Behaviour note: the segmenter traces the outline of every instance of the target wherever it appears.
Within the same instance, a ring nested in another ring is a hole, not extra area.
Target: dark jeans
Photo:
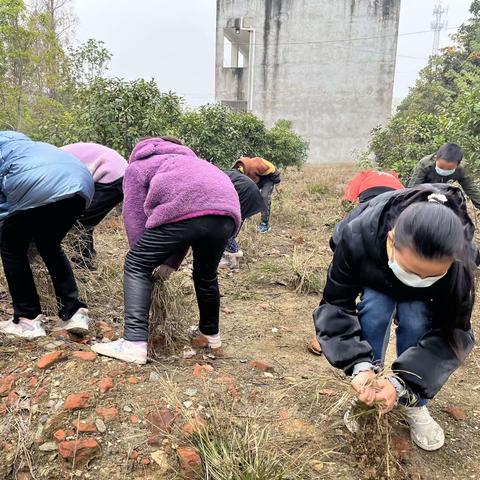
[[[93,236],[94,228],[106,217],[109,212],[123,201],[123,193],[122,186],[123,178],[121,178],[109,184],[96,183],[94,196],[91,204],[87,210],[83,213],[75,225],[78,230],[78,234],[75,240],[75,249],[78,255],[72,260],[80,266],[89,268],[93,266],[92,263],[96,255]]]
[[[269,224],[270,215],[271,211],[271,203],[272,195],[275,185],[275,183],[267,177],[263,177],[258,185],[261,194],[265,205],[261,212],[261,223]]]
[[[231,218],[222,216],[204,216],[145,230],[141,238],[126,256],[124,276],[125,326],[124,338],[129,341],[148,341],[149,315],[153,282],[152,274],[155,269],[178,251],[182,251],[191,246],[193,251],[193,277],[200,317],[200,330],[209,336],[219,332],[219,318],[220,296],[217,277],[217,268],[228,240],[234,230],[234,222]]]
[[[396,332],[396,348],[398,356],[411,347],[416,346],[422,337],[431,330],[431,314],[428,304],[422,301],[402,302],[397,302],[383,293],[369,289],[365,289],[357,308],[362,331],[362,339],[366,340],[372,348],[374,361],[382,366],[388,344],[391,324],[394,320],[398,325]],[[423,399],[419,399],[415,406],[426,405],[427,401]]]
[[[0,245],[1,254],[4,270],[13,304],[15,322],[21,317],[33,319],[41,313],[41,307],[28,258],[28,251],[31,241],[35,243],[38,251],[48,270],[52,280],[59,308],[59,316],[64,320],[68,320],[79,308],[87,306],[78,299],[78,292],[71,266],[62,249],[61,244],[62,240],[85,209],[85,201],[81,196],[77,196],[43,206],[19,212],[6,219],[3,224]]]

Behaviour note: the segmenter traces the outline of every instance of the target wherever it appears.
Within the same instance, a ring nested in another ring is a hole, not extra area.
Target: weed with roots
[[[312,378],[298,383],[285,389],[284,395],[298,397],[298,390],[310,392],[303,407],[311,414],[319,411],[323,412],[323,422],[328,421],[333,417],[350,409],[354,415],[350,416],[358,423],[358,432],[348,437],[351,453],[365,475],[366,480],[382,479],[389,480],[409,480],[409,476],[393,449],[392,444],[392,435],[399,430],[404,430],[405,422],[401,410],[395,409],[385,415],[381,415],[378,406],[369,407],[356,402],[356,395],[351,386],[350,382],[334,371],[330,376],[325,375]],[[393,372],[385,370],[377,376],[384,378]]]
[[[322,293],[326,278],[328,267],[328,259],[325,259],[323,255],[315,251],[311,252],[307,252],[299,248],[295,248],[292,257],[289,258],[289,263],[293,276],[291,282],[295,288],[296,293],[311,294],[311,293],[318,294]]]
[[[156,280],[152,293],[151,313],[149,329],[149,356],[156,359],[166,352],[174,350],[178,340],[187,340],[187,331],[189,324],[190,314],[193,306],[191,280],[182,272],[173,274],[167,281]]]

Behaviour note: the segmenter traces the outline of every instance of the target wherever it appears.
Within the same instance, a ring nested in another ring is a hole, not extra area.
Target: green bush
[[[480,173],[480,8],[480,0],[475,0],[470,7],[472,18],[459,29],[459,33],[454,38],[455,44],[451,47],[444,49],[441,55],[432,57],[428,65],[421,73],[416,85],[399,107],[398,112],[384,128],[378,128],[373,131],[369,151],[374,154],[378,165],[385,169],[395,169],[403,181],[408,180],[416,163],[424,156],[435,153],[444,142],[458,143],[465,151],[466,163],[474,170]]]
[[[116,150],[127,158],[140,137],[174,133],[174,127],[180,123],[181,113],[181,98],[171,93],[162,95],[154,81],[136,80],[131,82],[120,79],[111,79],[97,78],[90,84],[82,85],[75,91],[72,104],[60,117],[56,116],[47,119],[40,131],[41,138],[58,145],[80,141],[100,143]]]
[[[197,154],[223,168],[230,168],[235,160],[243,156],[261,156],[273,162],[277,167],[300,166],[306,161],[308,150],[308,144],[292,130],[290,122],[279,120],[271,130],[266,129],[264,122],[251,113],[234,112],[228,107],[218,104],[202,106],[197,110],[187,112],[183,115],[178,132],[179,137],[188,145],[195,150]]]

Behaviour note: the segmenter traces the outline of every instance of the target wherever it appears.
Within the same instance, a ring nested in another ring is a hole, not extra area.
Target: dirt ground
[[[255,232],[256,218],[245,226],[240,238],[245,257],[240,271],[221,271],[222,308],[221,329],[225,348],[223,358],[214,358],[206,352],[189,353],[184,335],[177,335],[171,347],[155,346],[156,358],[145,366],[132,366],[106,358],[82,359],[72,352],[89,350],[88,344],[96,340],[117,338],[122,333],[122,262],[127,246],[120,219],[113,217],[106,220],[96,234],[99,269],[89,275],[77,271],[79,283],[95,323],[85,345],[60,332],[30,343],[0,336],[0,479],[173,479],[177,478],[251,480],[292,479],[480,479],[480,352],[478,346],[430,405],[432,413],[445,429],[446,441],[440,452],[426,453],[413,446],[402,423],[393,413],[378,421],[374,414],[362,434],[355,438],[344,429],[342,416],[350,395],[348,384],[322,357],[314,357],[305,350],[313,331],[312,310],[318,305],[329,259],[328,238],[335,223],[344,215],[339,201],[345,184],[355,171],[353,167],[308,167],[301,171],[289,170],[273,199],[272,231],[264,236]],[[169,279],[169,328],[180,331],[197,322],[197,313],[187,267]],[[0,294],[0,321],[10,318],[9,293],[2,279]],[[68,409],[67,396],[84,392],[87,403],[82,408]],[[48,368],[38,369],[37,360],[54,351],[62,356]],[[45,273],[41,269],[37,275],[43,294],[49,289]],[[80,419],[92,424],[76,430],[72,424]],[[116,407],[111,419],[99,408]],[[51,331],[57,322],[52,312],[48,326]],[[453,407],[455,418],[444,410]],[[47,301],[46,310],[52,311],[52,304]]]

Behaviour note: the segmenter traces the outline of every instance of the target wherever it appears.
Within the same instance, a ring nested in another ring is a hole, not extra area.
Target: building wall
[[[295,129],[310,142],[310,161],[314,163],[337,162],[350,162],[366,147],[371,129],[386,121],[391,111],[400,6],[400,0],[217,0],[217,35],[216,100],[248,100],[249,69],[223,68],[223,42],[224,28],[233,24],[234,19],[244,17],[244,24],[255,29],[255,53],[253,71],[253,103],[249,107],[270,125],[280,118],[291,120]]]

